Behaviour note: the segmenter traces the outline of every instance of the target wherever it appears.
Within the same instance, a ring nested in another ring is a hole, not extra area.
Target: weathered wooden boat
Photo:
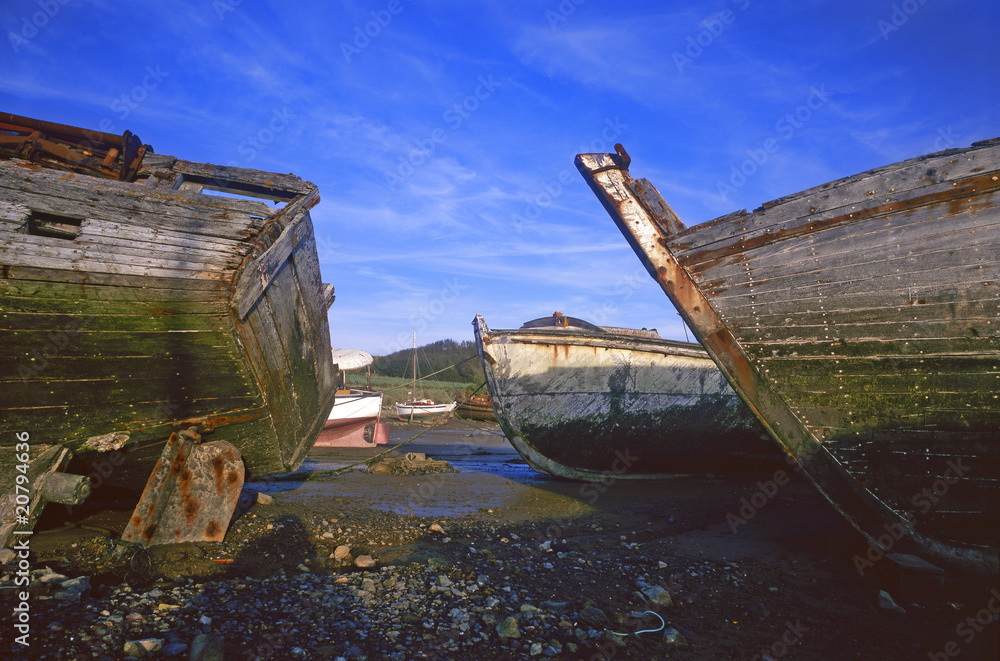
[[[91,476],[92,482],[142,489],[170,434],[190,427],[234,445],[251,476],[295,471],[313,445],[331,409],[338,377],[331,360],[327,310],[333,299],[333,287],[322,283],[309,209],[320,200],[316,186],[295,176],[191,162],[155,153],[128,131],[124,137],[6,114],[0,116],[0,384],[0,443],[12,446],[15,432],[29,433],[33,448],[61,446],[76,454],[69,471]]]
[[[458,417],[467,420],[496,422],[496,416],[493,408],[491,399],[487,396],[475,395],[465,395],[456,399],[456,405],[455,412]]]
[[[365,428],[371,424],[377,425],[380,417],[383,400],[383,392],[354,388],[346,388],[342,380],[341,387],[337,389],[333,407],[325,424],[315,444],[318,447],[370,447],[378,441],[374,435],[371,443],[365,439]],[[332,360],[342,374],[347,371],[372,365],[373,357],[365,351],[334,349],[332,353]]]
[[[618,144],[616,154],[581,154],[575,163],[639,257],[733,385],[781,445],[800,462],[821,492],[869,541],[876,557],[883,551],[915,552],[947,566],[996,575],[1000,516],[1000,298],[1000,138],[879,168],[770,202],[749,214],[743,210],[688,229],[646,179],[633,180],[628,171],[630,158]]]
[[[688,473],[746,472],[769,468],[773,471],[782,458],[767,434],[730,386],[703,348],[693,343],[661,339],[655,331],[604,328],[558,313],[550,317],[532,321],[515,330],[490,330],[481,314],[473,322],[477,346],[498,420],[507,438],[534,470],[562,477],[585,480],[620,479],[645,479]]]

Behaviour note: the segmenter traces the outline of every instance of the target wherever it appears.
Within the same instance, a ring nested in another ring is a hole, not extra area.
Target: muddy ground
[[[649,483],[610,478],[597,486],[540,476],[527,468],[493,424],[454,422],[432,430],[393,421],[391,446],[426,431],[403,449],[450,461],[458,473],[412,476],[368,474],[357,469],[338,475],[333,470],[375,454],[377,450],[316,448],[296,475],[246,484],[243,502],[223,544],[189,544],[138,551],[117,541],[132,507],[108,493],[71,512],[51,505],[31,540],[33,569],[91,578],[79,600],[58,598],[37,580],[32,584],[30,649],[15,644],[12,624],[0,629],[0,654],[11,658],[122,659],[128,641],[156,637],[167,646],[148,658],[186,658],[197,634],[219,635],[227,658],[475,659],[998,659],[996,579],[948,577],[943,596],[918,605],[907,602],[880,562],[860,575],[854,560],[868,549],[799,474],[733,531],[732,521],[771,475],[689,476]],[[12,571],[8,565],[0,593],[5,613],[15,605]],[[880,589],[889,589],[905,613],[879,606]],[[375,567],[358,568],[357,556],[372,556]],[[273,497],[272,505],[254,503],[257,491]],[[346,557],[335,557],[338,547],[349,547]]]

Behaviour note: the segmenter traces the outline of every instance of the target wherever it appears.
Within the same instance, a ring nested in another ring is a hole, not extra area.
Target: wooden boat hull
[[[563,328],[530,328],[491,331],[480,314],[473,322],[478,350],[498,420],[511,443],[534,470],[571,479],[600,480],[612,475],[617,479],[647,479],[685,473],[747,472],[775,466],[780,460],[776,447],[700,345],[689,343]]]
[[[630,244],[732,384],[782,446],[799,460],[820,491],[868,540],[876,557],[889,550],[918,553],[951,567],[996,575],[1000,514],[1000,309],[1000,196],[1000,141],[995,140],[875,169],[763,205],[753,213],[739,212],[687,229],[648,181],[631,179],[626,153],[578,155],[576,164]]]
[[[364,431],[367,426],[378,422],[380,415],[384,393],[367,391],[352,390],[338,392],[328,419],[315,444],[318,447],[370,447],[374,444],[367,442],[364,437]]]
[[[294,176],[192,163],[167,156],[147,154],[133,181],[119,181],[12,158],[0,161],[0,365],[0,443],[11,444],[15,432],[29,432],[33,443],[65,445],[77,454],[70,471],[90,475],[95,485],[110,483],[141,490],[170,433],[193,425],[210,434],[205,440],[228,440],[242,453],[249,477],[291,471],[299,466],[328,418],[338,378],[331,360],[327,313],[333,287],[322,284],[309,209],[319,200],[315,186]],[[211,188],[285,203],[277,209],[264,201],[205,195]]]
[[[455,411],[458,416],[467,420],[496,422],[497,420],[491,401],[480,401],[487,398],[476,397],[474,398],[461,398],[457,401],[457,405]]]

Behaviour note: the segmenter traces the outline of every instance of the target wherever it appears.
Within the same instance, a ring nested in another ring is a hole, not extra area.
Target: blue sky
[[[1000,4],[936,0],[879,1],[757,0],[604,3],[593,0],[470,2],[443,0],[365,0],[298,2],[215,0],[151,3],[68,0],[7,1],[0,22],[0,110],[117,133],[129,128],[158,152],[193,160],[294,173],[319,185],[322,201],[313,211],[324,280],[335,284],[338,297],[330,312],[333,345],[381,354],[409,346],[414,328],[421,344],[444,338],[472,340],[471,319],[481,312],[493,328],[513,327],[556,310],[606,325],[658,328],[664,337],[685,338],[678,316],[574,168],[573,158],[579,151],[611,151],[621,141],[632,155],[632,173],[650,179],[689,225],[887,163],[1000,135]]]

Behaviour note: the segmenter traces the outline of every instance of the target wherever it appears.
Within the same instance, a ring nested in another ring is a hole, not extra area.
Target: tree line
[[[426,376],[441,370],[445,370],[428,379],[432,380],[481,384],[485,379],[474,340],[458,342],[447,339],[417,347],[417,377]],[[384,376],[413,378],[413,357],[412,349],[405,349],[383,356],[375,356],[372,366],[372,373]]]

